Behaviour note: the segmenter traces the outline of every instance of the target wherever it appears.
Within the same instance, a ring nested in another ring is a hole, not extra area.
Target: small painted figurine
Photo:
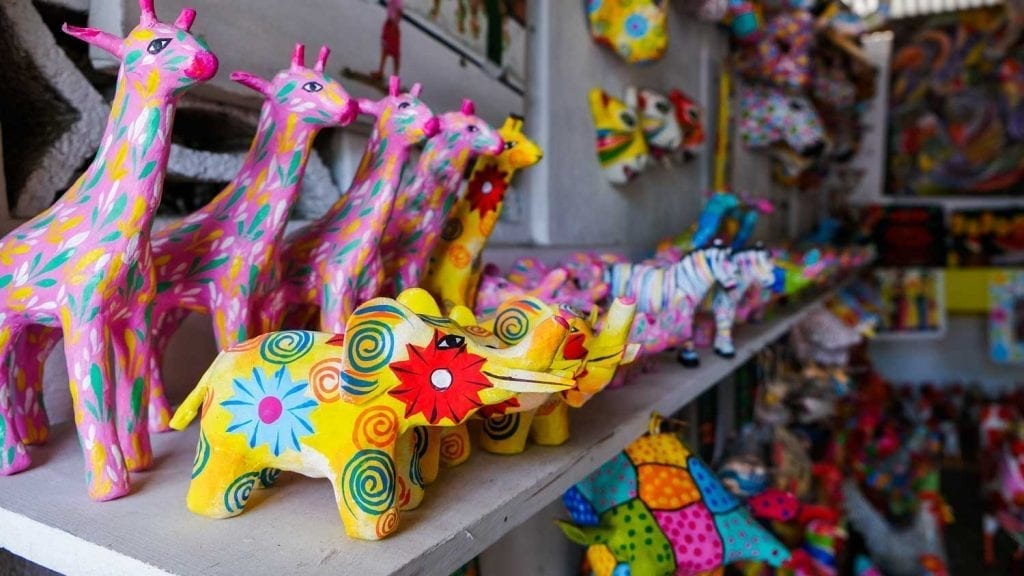
[[[669,98],[649,89],[638,89],[633,86],[628,86],[624,98],[627,105],[638,112],[643,133],[652,154],[656,158],[660,158],[668,161],[672,154],[679,150],[683,142],[683,134],[673,102]]]
[[[673,89],[669,94],[669,98],[673,104],[677,120],[683,134],[682,146],[685,158],[690,158],[701,150],[705,141],[705,129],[703,123],[704,114],[699,104],[685,93],[677,89]]]
[[[735,323],[738,304],[745,297],[748,290],[752,288],[758,290],[767,289],[775,284],[775,266],[769,252],[760,245],[755,248],[733,252],[731,258],[738,277],[736,285],[730,291],[720,287],[714,293],[712,304],[715,320],[715,337],[713,345],[714,351],[722,357],[731,358],[736,354],[732,336],[732,330]]]
[[[140,0],[141,21],[124,40],[97,29],[64,26],[64,32],[109,52],[121,62],[110,115],[100,149],[86,171],[56,203],[0,240],[0,361],[7,367],[16,343],[30,325],[62,330],[76,425],[83,451],[89,496],[95,500],[111,500],[129,493],[128,470],[141,470],[151,466],[152,458],[146,421],[148,391],[147,372],[151,359],[149,308],[157,292],[150,242],[152,220],[160,201],[171,140],[171,129],[177,102],[188,89],[215,76],[219,61],[203,42],[190,33],[196,11],[185,8],[172,24],[157,20],[152,0]],[[23,471],[30,463],[17,426],[10,370],[0,370],[0,475]],[[26,393],[21,398],[39,408],[38,398]]]
[[[667,16],[668,0],[587,0],[586,5],[587,16],[591,36],[595,42],[609,47],[625,61],[633,64],[653,62],[661,58],[667,48],[668,38]]]
[[[611,96],[602,89],[594,88],[589,93],[590,108],[597,136],[597,151],[599,164],[607,180],[613,184],[621,185],[626,183],[638,175],[647,165],[649,158],[649,151],[641,125],[635,111],[620,100]]]
[[[397,439],[415,426],[453,426],[463,422],[481,407],[501,403],[520,393],[552,393],[570,388],[572,380],[550,374],[548,368],[568,331],[568,324],[559,316],[541,324],[520,345],[506,349],[491,348],[449,319],[420,314],[403,302],[420,300],[416,289],[395,299],[375,298],[364,303],[350,315],[343,335],[304,331],[274,332],[249,340],[221,353],[173,417],[171,427],[181,430],[202,410],[198,447],[187,497],[188,509],[205,517],[224,518],[240,514],[263,471],[272,468],[331,480],[346,533],[353,538],[376,541],[393,533],[399,525],[398,484],[395,457]]]

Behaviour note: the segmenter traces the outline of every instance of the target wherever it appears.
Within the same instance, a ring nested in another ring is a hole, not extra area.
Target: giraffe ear
[[[230,79],[258,92],[265,97],[269,98],[273,95],[271,90],[270,83],[264,79],[250,73],[242,71],[235,71],[230,74]]]
[[[119,59],[123,59],[123,39],[98,29],[73,26],[66,23],[61,27],[65,33],[89,44],[96,46],[105,50]]]

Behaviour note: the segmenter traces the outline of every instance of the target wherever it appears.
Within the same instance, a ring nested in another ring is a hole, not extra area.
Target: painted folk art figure
[[[668,39],[667,16],[668,0],[587,0],[586,8],[590,33],[596,43],[606,45],[615,51],[621,58],[630,63],[648,63],[661,59],[667,47]]]
[[[737,282],[730,291],[722,287],[717,287],[712,300],[712,305],[715,321],[715,336],[713,344],[714,351],[722,357],[731,358],[736,355],[732,335],[732,329],[735,323],[737,308],[750,289],[759,290],[770,289],[775,283],[775,263],[769,252],[759,245],[752,249],[740,250],[732,253],[731,258],[737,273]]]
[[[107,501],[129,493],[128,471],[148,468],[152,459],[146,422],[147,392],[146,372],[150,355],[148,307],[156,294],[150,247],[151,220],[160,200],[176,102],[189,87],[213,78],[219,63],[203,42],[189,33],[196,12],[185,8],[173,23],[163,23],[156,18],[152,0],[140,0],[141,21],[124,40],[98,30],[64,25],[65,32],[111,53],[121,61],[111,113],[98,155],[72,187],[54,205],[0,241],[0,284],[3,290],[0,308],[0,357],[6,364],[18,339],[30,324],[62,329],[76,424],[84,454],[89,497]],[[14,474],[31,464],[15,424],[10,372],[0,370],[0,474]]]
[[[613,184],[620,185],[626,183],[638,175],[647,165],[649,158],[649,149],[640,123],[634,110],[622,101],[611,96],[600,88],[593,88],[589,94],[589,102],[597,137],[596,146],[600,166],[607,180]]]
[[[427,141],[415,171],[407,176],[395,202],[395,206],[385,232],[381,248],[385,280],[385,294],[399,293],[405,289],[417,286],[425,271],[429,256],[442,233],[442,229],[461,189],[466,169],[472,159],[477,155],[496,156],[504,150],[504,143],[498,132],[476,116],[473,101],[466,99],[460,111],[443,113],[439,116],[440,128],[438,134]]]
[[[375,116],[374,128],[352,185],[324,216],[286,237],[282,260],[285,272],[282,283],[266,300],[264,307],[267,324],[264,331],[280,326],[289,307],[306,307],[301,313],[310,313],[288,322],[292,325],[305,326],[316,314],[311,311],[319,309],[319,325],[323,330],[342,334],[347,319],[358,303],[377,296],[382,282],[379,243],[384,232],[411,148],[438,132],[439,122],[419,99],[420,86],[415,84],[409,93],[399,93],[399,78],[391,77],[389,95],[378,101],[359,100],[360,112]]]
[[[191,310],[211,315],[219,350],[259,333],[257,319],[259,299],[278,283],[280,273],[276,255],[290,209],[296,199],[315,135],[324,127],[348,125],[358,114],[358,107],[341,86],[323,72],[330,49],[323,47],[313,69],[304,66],[304,46],[297,44],[290,65],[270,82],[244,72],[232,72],[232,79],[260,93],[265,99],[255,137],[239,174],[208,205],[178,223],[152,234],[152,252],[157,281],[157,296],[154,304],[150,388],[149,425],[152,431],[167,431],[171,412],[163,390],[160,361],[168,342]],[[15,377],[23,376],[41,397],[42,363],[60,337],[59,331],[40,328],[40,334],[23,338],[17,351],[18,365]],[[35,420],[26,428],[45,431],[46,420],[41,409],[26,414]]]
[[[480,343],[473,335],[445,318],[419,315],[403,303],[410,295],[404,294],[397,300],[375,298],[361,305],[349,317],[343,335],[303,331],[274,332],[249,340],[221,353],[171,421],[174,428],[182,429],[202,410],[199,444],[186,504],[194,513],[218,519],[240,514],[263,469],[273,468],[331,480],[347,535],[372,541],[391,535],[398,527],[397,477],[395,459],[396,440],[415,426],[451,426],[461,423],[482,406],[500,403],[519,393],[557,392],[569,388],[573,381],[546,372],[554,354],[567,335],[568,323],[555,317],[534,331],[531,338],[513,349],[494,349]]]
[[[466,190],[456,202],[435,246],[421,286],[433,295],[446,313],[459,304],[473,308],[482,269],[481,255],[500,215],[509,186],[515,173],[540,161],[543,155],[541,148],[522,132],[523,119],[511,114],[498,131],[505,145],[503,151],[496,156],[480,156],[467,180]]]
[[[678,89],[672,89],[669,95],[674,107],[677,121],[681,128],[683,135],[683,143],[684,157],[690,158],[701,150],[705,141],[705,131],[703,123],[704,114],[699,104],[692,98]]]
[[[630,85],[626,90],[624,99],[628,107],[638,112],[642,131],[652,155],[657,159],[661,159],[668,163],[672,154],[679,150],[683,141],[683,135],[673,103],[670,99],[650,89],[639,89]]]

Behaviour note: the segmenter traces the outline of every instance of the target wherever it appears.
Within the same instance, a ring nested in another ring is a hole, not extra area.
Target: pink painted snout
[[[349,99],[346,103],[342,112],[339,118],[339,125],[346,126],[356,120],[361,111],[358,102],[354,99]]]
[[[440,132],[440,121],[436,116],[431,118],[424,124],[424,130],[425,136],[429,138],[434,136]]]
[[[193,56],[189,65],[184,71],[185,75],[191,79],[199,81],[206,81],[212,78],[217,72],[219,65],[217,57],[213,54],[209,52],[200,52]]]
[[[494,149],[494,155],[498,155],[502,153],[504,151],[505,143],[500,137],[499,137],[496,145]]]

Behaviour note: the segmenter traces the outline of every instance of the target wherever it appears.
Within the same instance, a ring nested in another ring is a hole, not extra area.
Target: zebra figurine
[[[664,259],[640,263],[617,263],[606,265],[605,278],[611,290],[610,297],[634,297],[638,305],[638,316],[654,315],[657,320],[658,341],[645,347],[645,352],[654,353],[680,346],[679,360],[686,366],[696,366],[700,363],[692,339],[695,312],[709,290],[717,284],[730,289],[737,283],[736,271],[731,259],[731,251],[717,239],[712,245],[686,253],[673,262],[665,263]]]
[[[716,330],[713,346],[715,353],[725,358],[735,357],[735,349],[732,336],[732,329],[734,325],[738,306],[753,285],[758,290],[771,288],[776,281],[774,260],[768,250],[759,241],[754,248],[732,252],[731,261],[737,273],[737,281],[732,290],[717,286],[712,302]]]

